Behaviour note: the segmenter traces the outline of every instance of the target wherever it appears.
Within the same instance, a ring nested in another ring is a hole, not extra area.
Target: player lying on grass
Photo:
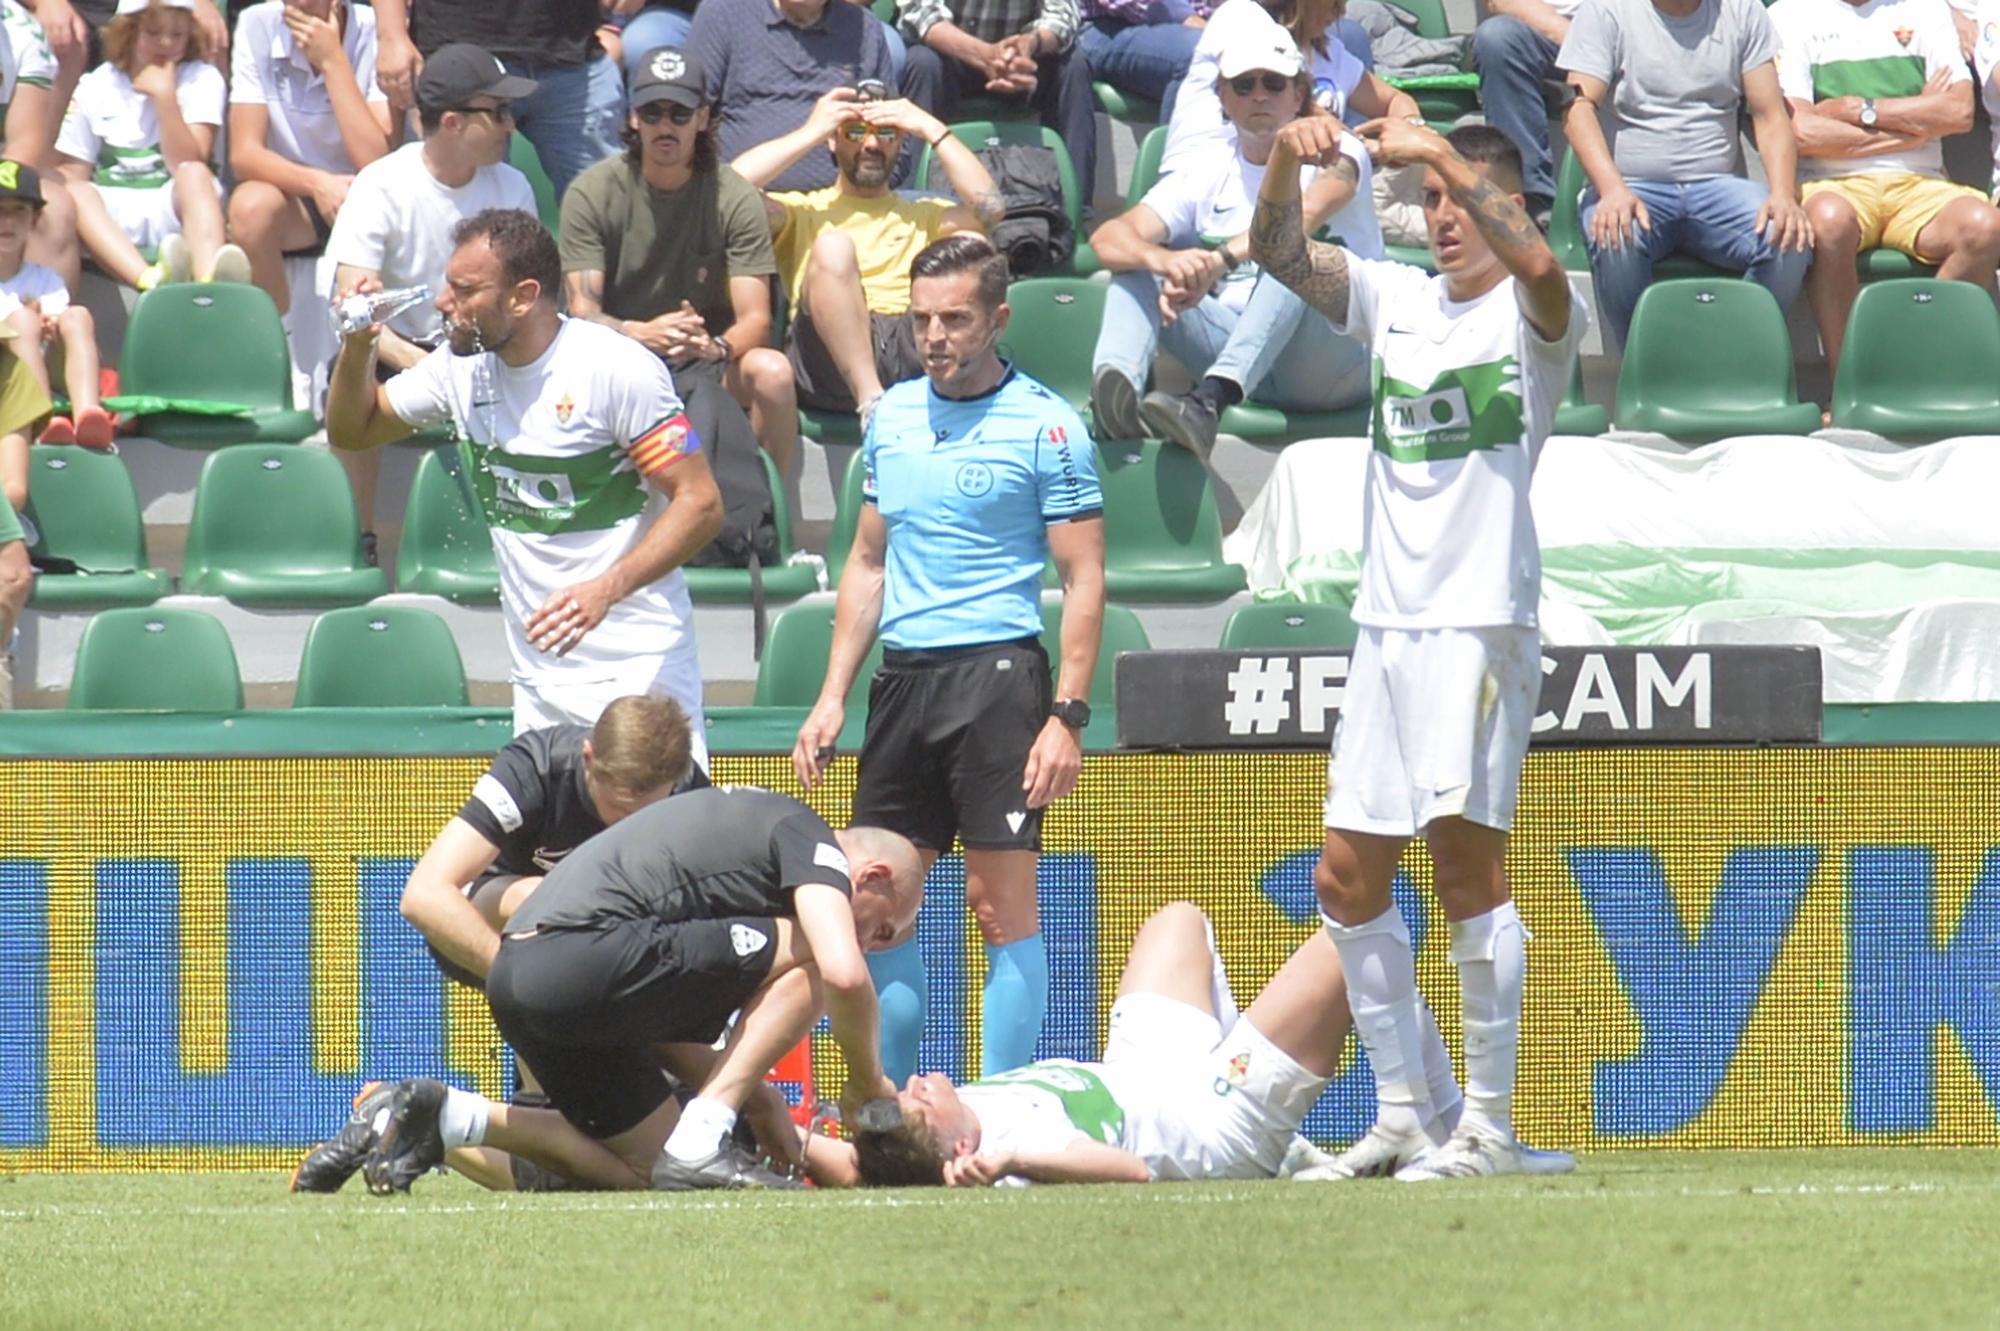
[[[546,871],[592,835],[670,794],[708,786],[708,778],[694,761],[688,717],[677,703],[664,697],[633,695],[612,700],[592,728],[565,723],[529,732],[506,744],[474,787],[464,807],[444,826],[412,870],[400,899],[401,914],[421,933],[441,969],[454,980],[480,989],[500,944],[500,929]],[[386,1112],[394,1083],[372,1082],[361,1087],[344,1128],[305,1154],[290,1183],[293,1191],[337,1191],[361,1166],[375,1139],[375,1121]],[[525,1170],[513,1180],[504,1172],[483,1176],[491,1186],[540,1186]],[[526,1103],[541,1101],[530,1069],[522,1068]],[[463,1158],[456,1162],[472,1172],[479,1162]]]
[[[893,1091],[879,1070],[878,1013],[862,950],[887,944],[911,927],[921,897],[921,863],[909,841],[879,829],[832,830],[804,804],[785,795],[744,787],[713,787],[649,805],[588,842],[553,869],[506,923],[485,990],[500,1033],[541,1079],[553,1111],[501,1105],[428,1079],[400,1083],[363,1170],[372,1192],[402,1191],[454,1149],[486,1145],[522,1156],[591,1188],[798,1187],[750,1159],[730,1134],[772,1067],[825,1013],[850,1071],[845,1098],[852,1106]],[[797,1158],[798,1138],[781,1113],[758,1137],[784,1161]],[[660,1056],[700,1092],[684,1109],[674,1102]]]
[[[1048,1059],[958,1088],[942,1073],[912,1078],[900,1096],[863,1107],[852,1146],[813,1143],[815,1174],[822,1180],[885,1186],[1270,1178],[1278,1175],[1302,1120],[1339,1067],[1351,1024],[1342,969],[1326,930],[1317,931],[1298,949],[1239,1018],[1204,914],[1190,903],[1175,903],[1154,914],[1141,929],[1122,975],[1103,1059],[1093,1063]],[[1440,1040],[1433,1098],[1454,1118],[1460,1097]],[[1536,1168],[1555,1173],[1574,1166],[1570,1156],[1535,1152]],[[1344,1177],[1339,1168],[1323,1165],[1293,1175],[1299,1179]]]

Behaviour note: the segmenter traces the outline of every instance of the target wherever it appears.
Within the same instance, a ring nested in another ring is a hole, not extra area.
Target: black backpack
[[[1056,155],[1048,146],[998,145],[986,147],[977,153],[993,179],[1006,213],[990,231],[990,239],[1007,258],[1013,277],[1051,274],[1069,261],[1077,245],[1065,207]]]

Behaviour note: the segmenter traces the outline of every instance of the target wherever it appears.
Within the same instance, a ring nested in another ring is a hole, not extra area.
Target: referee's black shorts
[[[534,1072],[551,1104],[586,1134],[601,1140],[635,1128],[672,1095],[651,1046],[667,1042],[713,1043],[763,983],[775,960],[778,930],[774,920],[748,917],[671,922],[648,918],[608,920],[601,926],[505,936],[487,980],[487,998],[500,1033]]]
[[[1040,849],[1041,810],[1026,808],[1023,780],[1028,754],[1050,715],[1053,688],[1048,657],[1037,637],[991,644],[924,650],[888,649],[870,686],[869,712],[851,821],[897,831],[923,847],[947,854],[959,837],[966,848],[980,850]]]

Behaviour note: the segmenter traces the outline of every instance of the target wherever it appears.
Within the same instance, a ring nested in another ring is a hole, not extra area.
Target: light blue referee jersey
[[[863,444],[864,499],[876,505],[887,526],[886,577],[879,636],[890,648],[923,649],[1001,642],[1040,634],[1040,576],[1048,555],[1047,524],[1097,515],[1103,508],[1091,441],[1079,416],[1059,395],[1010,367],[994,390],[972,399],[940,397],[926,377],[895,384],[879,399]]]

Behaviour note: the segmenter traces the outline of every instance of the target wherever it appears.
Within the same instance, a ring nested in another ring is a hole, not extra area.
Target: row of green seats
[[[103,610],[90,620],[80,641],[67,702],[69,709],[226,712],[243,709],[244,697],[238,661],[226,628],[214,616],[192,608],[149,606]],[[467,706],[468,694],[462,659],[450,629],[438,615],[418,607],[370,605],[333,610],[318,617],[308,631],[297,675],[294,707]]]

